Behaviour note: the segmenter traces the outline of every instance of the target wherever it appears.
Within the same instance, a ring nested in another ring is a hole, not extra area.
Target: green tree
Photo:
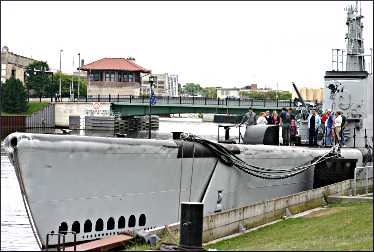
[[[51,80],[49,74],[47,73],[49,70],[49,66],[47,62],[39,61],[34,61],[34,62],[28,65],[26,69],[26,84],[28,89],[33,93],[34,93],[39,97],[50,94],[51,90]]]
[[[7,80],[3,83],[1,85],[1,111],[3,111],[9,113],[14,113],[25,112],[27,109],[27,94],[26,89],[23,84],[19,79],[14,79],[16,78],[12,77],[11,78]]]
[[[191,83],[186,83],[183,87],[182,89],[183,93],[186,93],[193,96],[200,95],[202,92],[202,88],[199,84]]]
[[[240,91],[240,96],[242,96],[255,99],[276,99],[277,95],[279,100],[287,100],[292,98],[292,94],[288,91],[278,91],[278,95],[277,92],[273,90],[269,90],[269,91],[262,92],[258,91],[254,91],[248,92],[244,91]]]
[[[217,88],[215,87],[205,87],[207,88],[203,88],[202,92],[204,97],[211,98],[217,98]]]
[[[73,75],[69,75],[58,72],[54,74],[53,79],[52,87],[53,93],[51,94],[55,94],[59,92],[60,75],[61,77],[61,93],[62,97],[69,97],[70,95],[70,88],[73,77],[74,91],[74,96],[77,97],[78,86],[77,85],[78,81],[78,77]],[[80,97],[85,97],[87,93],[87,80],[80,77],[79,82],[79,92]]]

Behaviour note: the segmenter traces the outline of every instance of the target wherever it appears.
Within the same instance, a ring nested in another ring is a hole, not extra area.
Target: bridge
[[[161,97],[156,97],[157,101],[156,105],[152,105],[152,114],[155,115],[176,114],[183,113],[203,113],[226,114],[243,114],[248,111],[250,106],[255,112],[270,110],[275,110],[279,111],[283,107],[295,107],[292,100],[264,99],[236,98],[214,99],[215,98],[197,97],[174,97],[165,96]],[[87,102],[110,102],[112,112],[119,113],[124,116],[145,115],[149,113],[149,98],[145,96],[100,96],[89,97],[85,98]]]

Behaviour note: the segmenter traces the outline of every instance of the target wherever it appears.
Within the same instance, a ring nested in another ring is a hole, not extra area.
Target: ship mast
[[[347,19],[346,24],[348,27],[348,31],[345,38],[346,40],[347,53],[346,66],[346,71],[365,71],[364,48],[362,33],[363,28],[363,24],[360,20],[364,17],[361,14],[361,7],[359,13],[358,8],[358,2],[357,0],[355,6],[350,5],[346,10],[347,12]]]

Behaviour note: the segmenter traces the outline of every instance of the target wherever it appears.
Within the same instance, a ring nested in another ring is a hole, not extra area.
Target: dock
[[[128,235],[124,234],[120,234],[118,235],[110,236],[110,237],[102,239],[92,241],[76,245],[76,249],[74,250],[74,246],[66,247],[64,251],[106,251],[123,246],[128,242],[134,238],[135,237]]]

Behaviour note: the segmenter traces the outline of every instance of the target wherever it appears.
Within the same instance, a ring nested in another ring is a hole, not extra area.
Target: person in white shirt
[[[341,139],[342,119],[341,112],[339,111],[336,112],[336,117],[334,121],[335,136],[337,139],[339,143],[341,143]]]
[[[266,125],[267,123],[266,114],[265,112],[261,112],[259,118],[257,120],[257,124],[260,125]]]

